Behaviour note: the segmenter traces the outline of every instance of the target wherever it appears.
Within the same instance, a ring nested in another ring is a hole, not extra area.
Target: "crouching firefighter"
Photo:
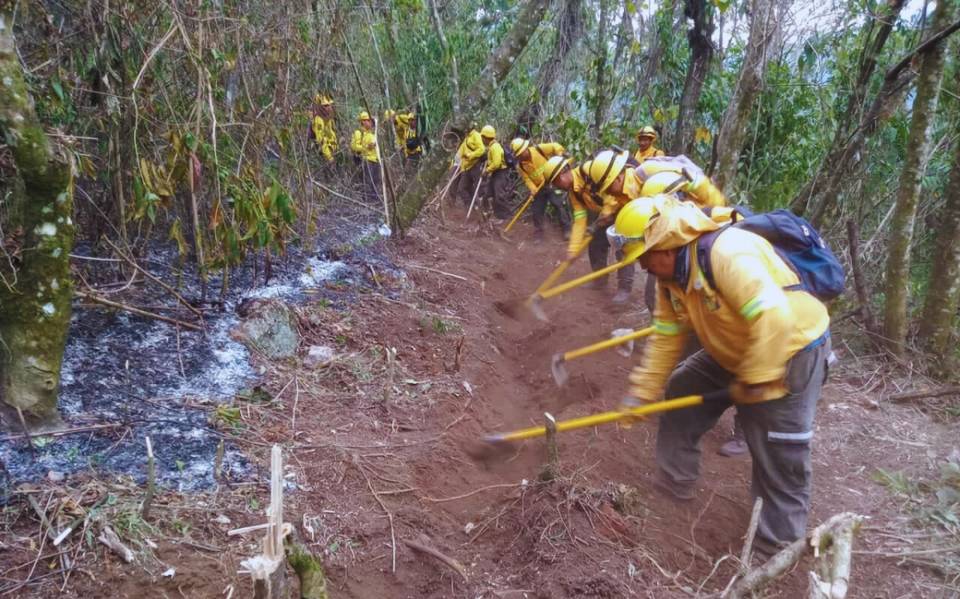
[[[762,236],[738,225],[721,227],[691,202],[679,202],[668,196],[638,199],[622,208],[609,234],[615,244],[625,246],[628,252],[641,250],[640,265],[658,278],[653,334],[645,345],[642,360],[629,377],[629,396],[622,403],[623,409],[651,401],[729,389],[728,398],[661,415],[656,446],[657,477],[655,485],[678,500],[692,500],[700,473],[701,440],[728,407],[736,407],[753,461],[752,493],[764,499],[754,548],[768,555],[805,534],[811,495],[811,446],[815,411],[826,375],[830,344],[828,311],[798,264]],[[677,365],[686,338],[693,331],[704,348]]]

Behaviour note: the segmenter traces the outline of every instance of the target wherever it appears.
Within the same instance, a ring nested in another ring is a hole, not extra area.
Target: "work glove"
[[[768,399],[772,399],[779,395],[782,395],[782,387],[778,381],[753,384],[749,384],[738,381],[734,381],[731,385],[729,390],[731,399],[736,403],[742,403],[746,404],[755,403]]]

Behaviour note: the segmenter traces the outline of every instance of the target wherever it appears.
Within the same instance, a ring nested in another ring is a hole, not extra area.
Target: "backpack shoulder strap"
[[[726,230],[727,226],[723,228],[706,233],[697,238],[696,245],[696,259],[697,265],[703,275],[706,282],[711,288],[715,290],[716,286],[710,258],[710,254],[713,245],[719,235]]]

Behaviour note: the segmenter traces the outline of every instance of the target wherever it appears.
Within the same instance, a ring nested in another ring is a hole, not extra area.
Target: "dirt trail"
[[[531,230],[522,223],[508,241],[461,224],[463,215],[453,210],[446,227],[428,218],[392,249],[394,261],[408,272],[408,281],[385,276],[370,265],[371,283],[385,292],[360,294],[346,311],[318,304],[300,313],[305,343],[336,346],[339,356],[328,368],[308,369],[292,364],[263,363],[271,392],[292,389],[277,406],[241,408],[246,429],[240,440],[253,462],[265,465],[268,445],[277,441],[286,447],[289,489],[285,512],[325,562],[333,598],[543,597],[691,597],[722,590],[737,570],[729,554],[739,554],[750,511],[750,460],[722,458],[715,453],[729,429],[731,415],[705,437],[703,475],[695,501],[679,505],[652,490],[655,419],[625,429],[612,426],[560,435],[561,478],[546,485],[536,482],[543,462],[542,442],[530,440],[505,460],[480,464],[469,458],[463,447],[487,434],[541,423],[544,410],[564,419],[616,406],[633,360],[609,351],[569,363],[570,381],[563,390],[555,387],[549,367],[552,354],[607,337],[614,328],[643,326],[647,322],[638,275],[633,305],[617,312],[609,303],[614,281],[606,293],[581,288],[544,303],[551,322],[508,318],[493,303],[527,296],[564,254],[564,243],[553,231],[544,244],[530,243]],[[903,566],[886,556],[899,523],[895,499],[869,479],[877,468],[930,474],[957,443],[955,432],[910,407],[870,405],[872,382],[850,377],[864,368],[850,356],[828,386],[818,415],[812,524],[848,509],[873,517],[857,545],[850,597],[949,596],[932,590],[939,579],[927,569]],[[138,574],[109,557],[95,582],[79,576],[67,591],[78,597],[221,597],[231,586],[242,597],[250,582],[237,572],[241,558],[257,553],[257,538],[226,537],[226,529],[262,523],[266,472],[255,483],[233,487],[217,495],[168,498],[164,514],[193,524],[192,538],[220,549],[213,555],[163,543],[160,558],[179,572],[173,581],[160,578],[148,568]],[[407,548],[403,540],[422,540],[462,564],[468,581],[445,564]],[[806,564],[772,588],[771,596],[797,598],[806,586]],[[589,267],[583,258],[568,276],[585,273]],[[385,348],[396,348],[396,361],[385,360]],[[227,515],[230,524],[215,524],[213,514]]]

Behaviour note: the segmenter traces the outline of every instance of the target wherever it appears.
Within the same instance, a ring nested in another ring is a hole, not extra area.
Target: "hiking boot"
[[[611,300],[614,305],[623,305],[627,303],[630,299],[630,291],[623,289],[619,289],[616,293]]]
[[[659,469],[653,483],[656,489],[678,501],[685,502],[693,500],[695,496],[695,490],[692,483],[683,484],[675,482],[666,474]]]
[[[742,438],[734,436],[728,440],[718,449],[717,453],[722,456],[729,457],[733,457],[746,454],[749,450],[748,446],[745,440]]]
[[[569,241],[570,237],[570,231],[568,230],[564,230],[562,234],[563,240],[565,241]]]

